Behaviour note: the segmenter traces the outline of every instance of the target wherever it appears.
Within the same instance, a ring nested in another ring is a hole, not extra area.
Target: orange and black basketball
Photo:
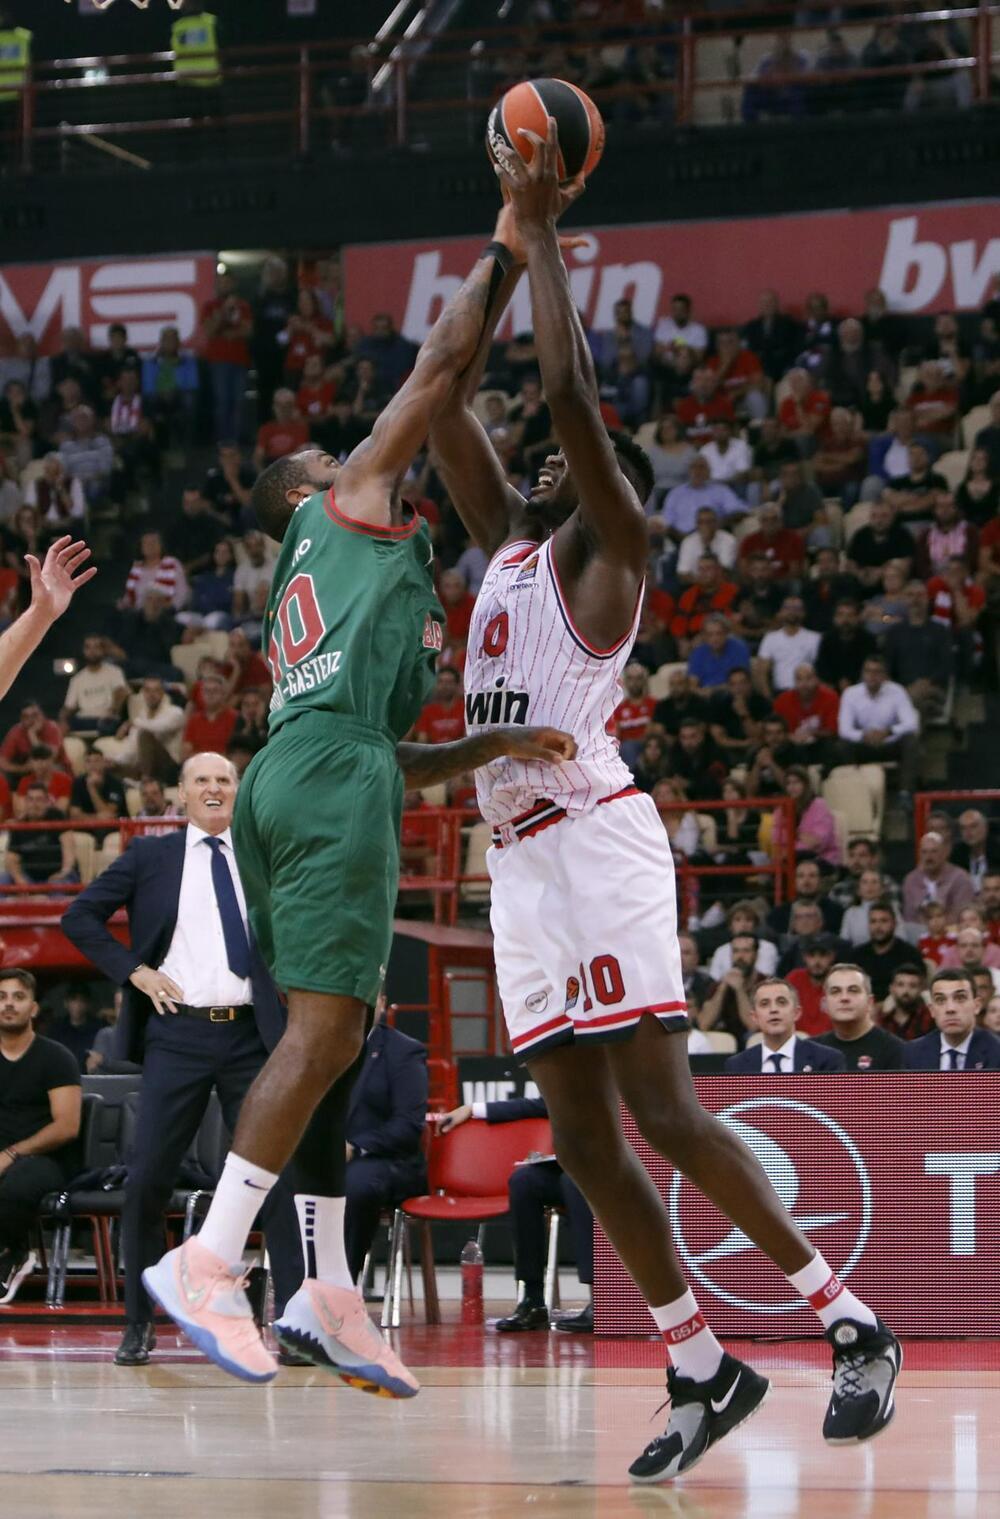
[[[558,128],[560,182],[564,183],[582,174],[587,177],[599,163],[604,148],[605,134],[603,119],[591,98],[571,83],[550,77],[519,83],[506,92],[490,114],[487,126],[487,149],[492,158],[499,159],[512,149],[527,163],[531,162],[535,143],[519,134],[524,129],[545,138],[548,117],[554,118]]]

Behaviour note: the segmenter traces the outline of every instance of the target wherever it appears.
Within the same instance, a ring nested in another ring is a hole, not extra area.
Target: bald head
[[[209,835],[218,836],[230,828],[238,781],[238,774],[232,762],[223,755],[205,752],[190,756],[182,767],[179,784],[179,796],[189,821]]]

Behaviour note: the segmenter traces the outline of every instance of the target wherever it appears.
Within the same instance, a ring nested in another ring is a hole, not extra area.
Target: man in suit
[[[523,1295],[512,1314],[498,1320],[496,1326],[502,1333],[547,1328],[550,1322],[544,1299],[544,1277],[547,1248],[545,1214],[549,1207],[564,1207],[568,1217],[579,1281],[590,1290],[593,1280],[593,1213],[579,1189],[554,1158],[516,1166],[507,1182],[514,1244],[514,1277],[524,1285]],[[442,1134],[473,1118],[493,1124],[538,1117],[548,1119],[548,1109],[541,1097],[466,1104],[446,1114],[439,1125]],[[593,1307],[591,1301],[579,1314],[558,1319],[553,1327],[570,1332],[593,1333]]]
[[[421,1145],[428,1103],[427,1051],[425,1046],[384,1022],[384,1002],[380,1002],[366,1043],[362,1065],[351,1094],[346,1127],[346,1175],[345,1248],[351,1275],[357,1280],[373,1241],[382,1209],[427,1191],[427,1172]]]
[[[951,850],[951,863],[969,873],[977,892],[981,892],[985,876],[995,874],[1000,866],[1000,845],[990,837],[988,819],[984,813],[976,809],[967,809],[960,814],[958,820],[960,840]]]
[[[904,1052],[905,1068],[915,1070],[969,1071],[1000,1070],[1000,1040],[987,1030],[975,1027],[980,1003],[972,973],[960,968],[946,968],[939,971],[932,977],[929,998],[936,1031],[906,1044]]]
[[[140,1275],[162,1252],[162,1217],[183,1157],[204,1116],[213,1088],[218,1092],[226,1125],[234,1131],[242,1100],[285,1028],[282,1003],[247,927],[246,906],[229,831],[238,778],[225,757],[208,753],[191,756],[183,768],[179,793],[189,821],[166,836],[136,837],[122,855],[72,902],[61,922],[67,936],[107,977],[124,988],[115,1056],[143,1064],[143,1081],[123,1211],[126,1329],[115,1358],[119,1365],[145,1364],[155,1341],[151,1309]],[[272,1264],[276,1302],[284,1305],[302,1279],[301,1245],[291,1191],[279,1185],[260,1212]],[[122,906],[128,912],[131,947],[126,948],[110,933],[106,922]]]
[[[729,1057],[725,1064],[726,1073],[757,1074],[843,1071],[847,1068],[843,1055],[815,1041],[796,1037],[795,1029],[801,1012],[798,996],[793,986],[781,978],[768,978],[759,984],[754,994],[751,1017],[762,1036],[762,1042]]]

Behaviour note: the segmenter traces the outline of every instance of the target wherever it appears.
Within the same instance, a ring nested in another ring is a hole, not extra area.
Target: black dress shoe
[[[148,1363],[150,1353],[156,1346],[156,1335],[154,1325],[149,1322],[127,1324],[123,1337],[114,1357],[115,1365],[144,1365]]]
[[[578,1314],[564,1316],[553,1322],[553,1327],[557,1330],[570,1333],[594,1333],[593,1305],[589,1304]]]
[[[548,1311],[543,1303],[522,1300],[511,1315],[497,1320],[495,1327],[499,1332],[515,1332],[547,1329],[549,1325]]]

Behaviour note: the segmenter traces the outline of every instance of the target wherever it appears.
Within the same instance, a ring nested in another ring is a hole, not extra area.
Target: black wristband
[[[503,243],[494,240],[488,243],[481,256],[493,258],[501,267],[505,276],[513,267],[515,261],[511,252]]]

